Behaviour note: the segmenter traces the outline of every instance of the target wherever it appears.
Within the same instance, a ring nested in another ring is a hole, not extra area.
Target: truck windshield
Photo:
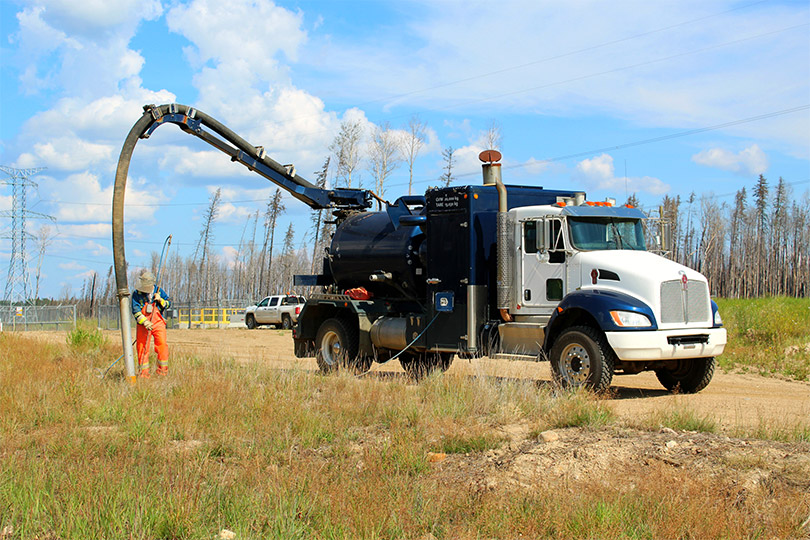
[[[607,217],[569,217],[568,221],[570,225],[571,238],[573,246],[578,249],[587,251],[598,250],[645,250],[646,248],[642,224],[640,220],[634,219]]]

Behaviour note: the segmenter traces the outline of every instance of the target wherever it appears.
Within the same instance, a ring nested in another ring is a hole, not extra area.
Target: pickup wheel
[[[345,369],[355,374],[363,373],[369,370],[372,362],[371,358],[358,357],[358,333],[347,320],[337,318],[328,319],[322,323],[316,335],[316,360],[321,373],[331,373],[341,369]]]
[[[290,317],[288,314],[284,314],[283,313],[282,318],[281,328],[285,330],[289,330],[292,326],[292,322]]]
[[[699,392],[709,384],[713,376],[716,364],[715,358],[711,357],[707,358],[687,359],[679,360],[677,366],[673,369],[662,369],[654,370],[659,381],[667,390],[690,394]]]
[[[596,392],[606,391],[610,386],[614,372],[615,354],[610,347],[604,335],[599,331],[593,328],[585,326],[577,326],[565,330],[554,343],[550,352],[550,360],[553,377],[556,383],[565,388],[589,387]]]
[[[434,372],[443,372],[447,371],[452,363],[454,357],[453,353],[440,352],[438,353],[424,353],[408,355],[404,354],[400,357],[400,363],[409,378],[418,381]]]
[[[248,329],[254,329],[258,326],[255,320],[255,318],[252,314],[248,314],[245,319],[245,322]]]

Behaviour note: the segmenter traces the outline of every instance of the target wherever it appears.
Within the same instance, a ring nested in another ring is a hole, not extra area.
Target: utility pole
[[[28,210],[26,206],[26,191],[28,187],[38,187],[30,178],[45,168],[39,168],[18,169],[0,165],[0,170],[7,174],[8,178],[0,180],[0,184],[12,186],[12,211],[0,211],[0,217],[12,218],[12,225],[10,234],[6,233],[1,237],[11,239],[11,253],[3,299],[11,305],[18,302],[23,304],[31,300],[29,296],[30,291],[26,250],[26,240],[33,237],[26,229],[26,220],[30,218],[47,219],[51,221],[55,221],[54,217]]]

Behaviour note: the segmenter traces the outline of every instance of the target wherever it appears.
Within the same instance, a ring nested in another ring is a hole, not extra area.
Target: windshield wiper
[[[614,235],[614,236],[617,240],[617,249],[623,249],[623,239],[617,227],[616,226],[614,221],[610,221],[610,224],[612,228]]]

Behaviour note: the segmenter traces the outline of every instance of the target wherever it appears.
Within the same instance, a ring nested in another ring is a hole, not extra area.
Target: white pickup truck
[[[277,328],[290,329],[298,320],[298,316],[306,300],[303,296],[285,295],[276,295],[266,297],[256,305],[247,307],[245,311],[245,324],[250,330],[264,324],[272,325]]]

